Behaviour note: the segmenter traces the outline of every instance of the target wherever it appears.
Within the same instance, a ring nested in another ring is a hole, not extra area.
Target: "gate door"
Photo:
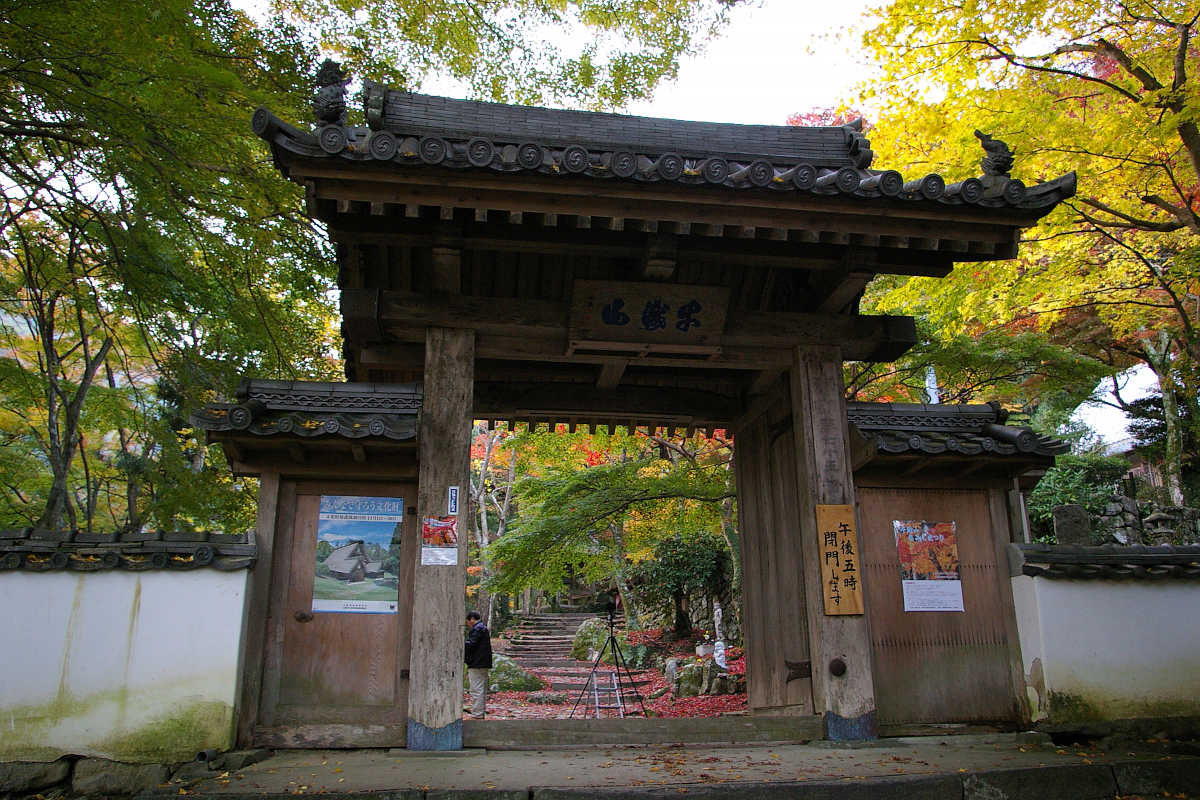
[[[393,483],[285,481],[281,487],[259,722],[254,731],[255,743],[277,747],[403,746],[405,737],[411,609],[412,565],[416,554],[411,509],[415,501],[415,486]]]
[[[1021,717],[1012,682],[1009,622],[1012,614],[1007,575],[998,565],[998,547],[993,531],[1007,528],[997,524],[999,493],[982,490],[892,489],[859,487],[857,491],[865,566],[867,570],[866,599],[870,618],[877,707],[881,725],[966,722],[1017,722]],[[963,611],[906,611],[902,589],[901,566],[893,525],[893,521],[955,522]]]

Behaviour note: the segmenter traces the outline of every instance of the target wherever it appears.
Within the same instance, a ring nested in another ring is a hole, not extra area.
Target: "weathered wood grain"
[[[859,492],[862,541],[866,563],[867,608],[871,611],[878,709],[881,723],[1019,722],[1013,689],[1011,650],[1007,622],[1011,609],[1005,607],[1003,593],[1008,584],[1007,569],[999,569],[994,527],[1003,522],[996,517],[989,491],[974,489],[861,488]],[[964,612],[905,612],[903,604],[900,564],[892,527],[892,520],[955,521],[962,580]]]
[[[259,489],[255,533],[255,540],[258,551],[256,563],[248,575],[246,600],[243,607],[241,662],[241,684],[235,716],[237,720],[236,742],[239,747],[249,747],[252,741],[253,729],[258,717],[262,692],[264,657],[268,635],[268,611],[274,560],[277,515],[280,496],[280,475],[276,472],[264,472],[259,475]]]
[[[426,749],[461,749],[461,714],[465,601],[464,593],[467,538],[464,525],[460,532],[458,565],[422,565],[416,557],[413,586],[412,645],[410,660],[408,747]],[[426,335],[424,398],[418,439],[420,472],[417,507],[419,519],[446,515],[447,488],[454,484],[462,488],[459,515],[464,524],[468,517],[469,444],[473,395],[474,333],[463,329],[430,328]]]
[[[877,735],[869,616],[828,616],[824,614],[820,564],[821,553],[816,505],[854,505],[854,487],[851,474],[842,373],[842,352],[836,348],[797,348],[790,376],[794,450],[797,461],[797,493],[810,640],[814,702],[816,711],[824,716],[827,736],[859,738]],[[835,676],[832,667],[836,659],[846,666],[844,674]],[[868,597],[867,610],[872,608]]]

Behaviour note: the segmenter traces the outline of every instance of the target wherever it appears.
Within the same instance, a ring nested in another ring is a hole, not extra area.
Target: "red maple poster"
[[[900,564],[905,611],[964,611],[963,602],[960,564],[957,545],[956,522],[934,522],[919,520],[893,520],[893,528]]]

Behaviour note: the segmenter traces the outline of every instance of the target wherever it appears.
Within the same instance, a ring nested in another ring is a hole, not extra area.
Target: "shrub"
[[[1080,504],[1092,514],[1099,514],[1107,502],[1120,491],[1120,482],[1129,469],[1128,462],[1120,458],[1089,454],[1059,456],[1054,467],[1048,470],[1030,494],[1029,512],[1034,534],[1039,539],[1045,540],[1053,536],[1052,508],[1066,504]]]

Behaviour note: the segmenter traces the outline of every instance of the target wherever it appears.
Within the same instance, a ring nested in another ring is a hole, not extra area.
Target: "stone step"
[[[550,689],[561,691],[570,691],[579,692],[589,685],[584,681],[578,682],[567,682],[557,681],[550,684]],[[650,680],[635,680],[631,683],[627,680],[621,682],[621,688],[638,687],[643,687],[649,685]],[[601,689],[602,693],[606,689],[606,684],[601,684]],[[607,685],[610,689],[611,684]]]
[[[639,716],[622,719],[587,719],[584,725],[577,719],[463,721],[463,746],[471,748],[505,749],[577,745],[687,743],[766,742],[802,742],[822,738],[821,720],[819,716],[726,716],[711,718],[640,718],[640,709],[635,709]]]
[[[514,636],[510,638],[514,641],[535,641],[558,642],[571,642],[574,638],[573,634],[554,632],[519,632]]]
[[[552,658],[538,657],[536,658],[514,658],[513,660],[519,665],[527,669],[535,669],[545,667],[568,667],[577,665],[579,662],[572,659],[560,658]],[[590,669],[590,664],[585,664],[585,669]]]

